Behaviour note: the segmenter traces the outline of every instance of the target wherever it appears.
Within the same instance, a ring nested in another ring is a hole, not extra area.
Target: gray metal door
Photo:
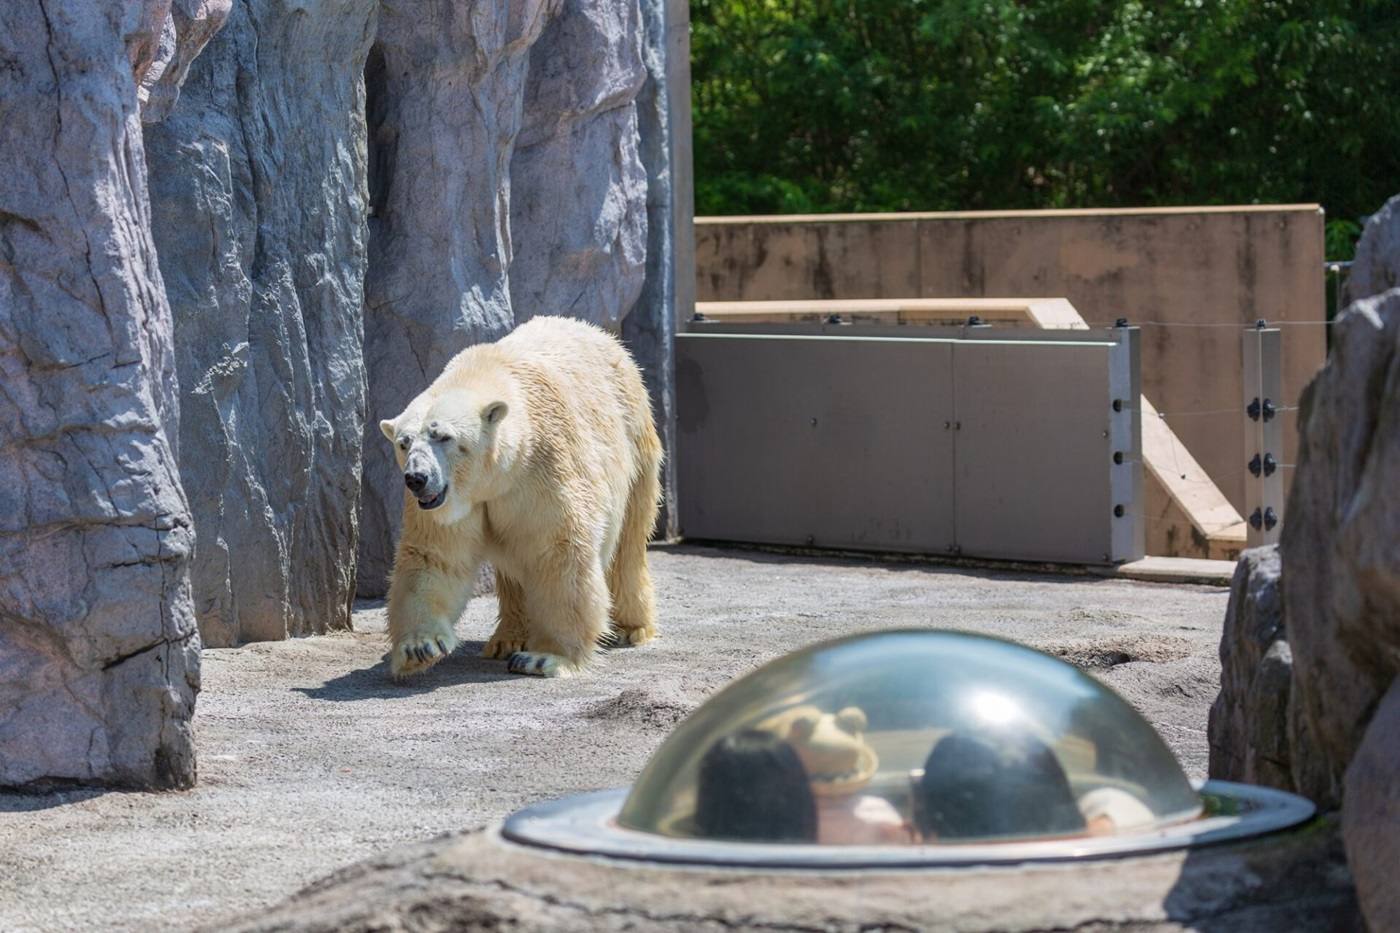
[[[953,547],[952,343],[868,338],[687,334],[678,338],[683,350],[678,354],[679,500],[682,533],[688,538],[915,552],[946,552]]]
[[[989,558],[1097,562],[1109,560],[1112,513],[1109,473],[1112,461],[1107,442],[1111,406],[1107,344],[981,341],[971,340],[956,344],[954,358],[958,430],[954,497],[958,543],[963,552]]]

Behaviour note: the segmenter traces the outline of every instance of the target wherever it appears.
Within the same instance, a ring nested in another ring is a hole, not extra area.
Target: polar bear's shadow
[[[483,641],[463,641],[450,656],[427,671],[400,682],[394,682],[390,676],[386,658],[371,667],[354,670],[329,680],[317,687],[296,687],[291,689],[311,699],[339,702],[369,699],[385,699],[427,693],[440,688],[521,679],[518,675],[508,674],[503,661],[482,658],[478,655],[484,646]]]

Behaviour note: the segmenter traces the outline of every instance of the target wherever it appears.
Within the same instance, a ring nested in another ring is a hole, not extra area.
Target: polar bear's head
[[[397,418],[381,421],[380,429],[394,446],[396,458],[408,490],[420,509],[433,513],[434,518],[445,523],[459,521],[471,512],[472,503],[489,498],[499,481],[502,468],[509,457],[502,444],[503,425],[512,407],[500,393],[459,389],[443,392],[426,392],[411,403]]]

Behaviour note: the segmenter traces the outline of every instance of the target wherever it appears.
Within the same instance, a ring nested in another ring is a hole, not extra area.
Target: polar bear
[[[537,316],[497,343],[469,347],[450,361],[436,380],[397,417],[379,424],[393,445],[406,483],[403,524],[389,586],[390,672],[396,679],[425,670],[451,653],[458,643],[453,627],[465,609],[480,564],[488,560],[496,571],[499,622],[482,656],[507,659],[510,672],[550,677],[577,671],[587,664],[601,642],[640,646],[655,636],[653,591],[646,549],[658,514],[661,450],[641,374],[621,343],[597,327],[569,319]]]

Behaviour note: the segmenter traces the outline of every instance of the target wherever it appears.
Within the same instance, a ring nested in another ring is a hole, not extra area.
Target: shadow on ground
[[[441,688],[519,679],[517,675],[507,674],[503,661],[482,658],[478,656],[484,645],[484,641],[465,641],[446,659],[424,673],[396,682],[390,676],[387,661],[382,661],[372,667],[354,670],[329,680],[317,687],[295,687],[291,690],[312,699],[335,702],[384,699],[428,693]]]

